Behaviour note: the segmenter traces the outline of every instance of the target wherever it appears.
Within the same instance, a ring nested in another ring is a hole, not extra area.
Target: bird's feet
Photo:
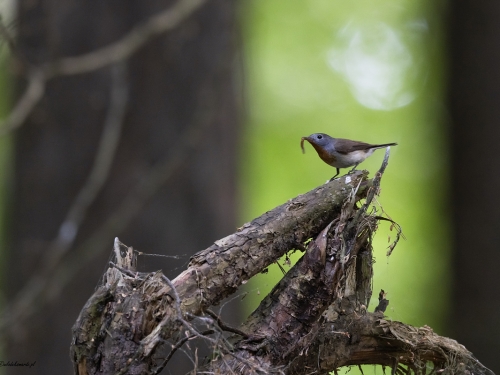
[[[336,176],[339,176],[340,172],[339,168],[336,168],[337,173],[329,180],[327,181],[330,182],[336,179],[337,178],[341,178]]]
[[[354,164],[354,166],[348,173],[348,174],[352,174],[356,169],[358,165],[357,163],[355,166]]]
[[[329,180],[326,182],[330,182],[336,179],[343,177],[343,176],[339,176],[339,172],[337,168],[338,173]],[[356,170],[357,165],[355,165],[352,169],[347,172],[344,176],[348,175],[349,175],[355,172]]]

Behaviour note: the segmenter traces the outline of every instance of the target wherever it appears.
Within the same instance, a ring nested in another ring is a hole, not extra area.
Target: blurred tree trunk
[[[9,373],[66,374],[71,372],[69,353],[71,327],[83,305],[98,283],[116,235],[144,252],[162,254],[183,254],[182,259],[145,258],[144,268],[163,269],[166,274],[176,274],[194,252],[207,246],[214,240],[235,230],[236,169],[239,140],[240,100],[236,78],[239,71],[238,40],[235,3],[217,0],[204,5],[172,31],[151,40],[126,62],[128,82],[130,92],[119,147],[106,185],[92,205],[77,237],[75,246],[81,244],[117,207],[134,185],[142,179],[156,162],[171,157],[176,146],[183,141],[189,127],[199,122],[210,121],[201,141],[182,165],[126,229],[120,233],[110,233],[99,258],[86,265],[68,285],[63,285],[62,295],[15,330],[15,337],[9,337],[5,358],[14,361],[36,361],[35,369],[7,368]],[[9,267],[7,278],[7,290],[11,300],[40,263],[49,242],[56,237],[61,223],[92,165],[109,105],[111,67],[91,73],[49,80],[45,97],[15,136],[15,188],[11,206]],[[89,52],[117,40],[134,26],[156,13],[172,5],[173,1],[134,1],[130,0],[84,1],[19,0],[18,5],[20,50],[32,64],[39,64],[66,56],[74,56]],[[181,362],[176,367],[182,372]]]
[[[500,374],[500,321],[498,312],[500,308],[500,250],[500,216],[498,212],[500,205],[500,158],[498,142],[500,136],[500,2],[461,0],[449,3],[449,41],[450,45],[449,106],[452,124],[451,131],[452,159],[452,181],[453,193],[451,205],[453,210],[455,241],[454,247],[453,284],[454,291],[450,334],[475,354],[479,360],[495,372]]]

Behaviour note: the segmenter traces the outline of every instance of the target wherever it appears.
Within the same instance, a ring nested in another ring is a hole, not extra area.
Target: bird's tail
[[[388,144],[373,145],[372,144],[370,148],[371,148],[375,149],[382,148],[390,146],[395,146],[398,144],[396,143],[386,143]]]

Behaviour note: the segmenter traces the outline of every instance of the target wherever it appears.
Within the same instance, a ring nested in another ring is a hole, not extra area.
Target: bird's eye
[[[317,135],[317,139],[321,139],[324,137],[321,135]]]

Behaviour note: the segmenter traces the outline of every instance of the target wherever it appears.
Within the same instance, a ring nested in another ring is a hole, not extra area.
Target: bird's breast
[[[354,151],[344,154],[337,153],[335,160],[335,164],[329,164],[337,168],[347,168],[355,165],[360,163],[373,153],[373,148],[368,150],[358,150]]]
[[[319,157],[326,163],[333,166],[337,159],[335,155],[337,154],[336,152],[332,150],[328,150],[321,146],[311,143],[312,145],[315,149]]]

